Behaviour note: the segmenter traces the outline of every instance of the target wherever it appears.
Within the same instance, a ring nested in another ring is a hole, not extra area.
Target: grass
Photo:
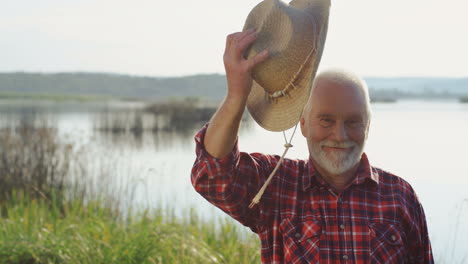
[[[184,222],[168,214],[164,214],[164,210],[145,211],[138,213],[131,213],[125,219],[106,207],[102,201],[92,201],[85,204],[79,200],[71,201],[32,199],[20,193],[15,193],[11,200],[1,203],[2,219],[0,226],[0,263],[125,263],[260,263],[259,240],[252,234],[245,239],[239,236],[240,232],[231,221],[222,221],[218,231],[214,222],[202,222],[195,213],[191,212]]]

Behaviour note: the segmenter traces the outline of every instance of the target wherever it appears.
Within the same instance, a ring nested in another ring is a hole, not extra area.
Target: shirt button
[[[344,230],[345,228],[346,227],[342,224],[338,227],[340,227],[340,229]]]
[[[393,234],[391,237],[392,242],[393,241],[397,240],[396,239],[396,238]]]
[[[342,258],[344,260],[348,260],[348,255],[343,255]]]
[[[300,238],[301,234],[300,236],[300,233],[296,233],[295,236],[296,238]]]

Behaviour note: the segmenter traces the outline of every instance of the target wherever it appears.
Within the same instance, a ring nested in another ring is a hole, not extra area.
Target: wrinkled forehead
[[[366,100],[367,88],[365,84],[359,79],[353,79],[349,77],[337,76],[321,76],[319,75],[314,81],[311,93],[311,96],[322,96],[330,94],[336,96],[353,96],[360,97],[364,101]]]
[[[368,102],[367,87],[357,80],[346,78],[334,78],[326,76],[319,76],[315,80],[309,101],[310,106],[308,110],[314,112],[327,113],[331,115],[337,115],[341,116],[350,115],[355,115],[359,114],[368,117]]]

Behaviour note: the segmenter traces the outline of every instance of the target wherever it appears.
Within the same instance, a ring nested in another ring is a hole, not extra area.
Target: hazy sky
[[[202,73],[224,73],[222,57],[226,35],[242,29],[246,16],[259,1],[245,0],[226,1],[220,0],[181,1],[141,0],[2,0],[0,10],[0,71],[39,71],[44,72],[79,71],[93,71],[155,76],[175,76]],[[390,1],[368,0],[332,0],[329,31],[321,67],[345,67],[367,76],[468,76],[468,0],[394,0]]]

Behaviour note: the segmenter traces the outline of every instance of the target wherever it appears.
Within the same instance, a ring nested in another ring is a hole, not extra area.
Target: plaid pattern
[[[194,188],[207,200],[258,234],[261,240],[262,263],[434,263],[423,209],[410,184],[400,178],[380,169],[370,166],[367,156],[363,154],[357,176],[349,187],[339,195],[335,194],[320,177],[316,177],[316,172],[310,160],[297,160],[285,159],[263,196],[259,204],[252,209],[247,207],[279,160],[279,156],[256,153],[249,154],[239,152],[237,145],[229,155],[221,160],[210,156],[204,149],[203,140],[207,125],[195,136],[197,157],[192,170],[191,180]]]

